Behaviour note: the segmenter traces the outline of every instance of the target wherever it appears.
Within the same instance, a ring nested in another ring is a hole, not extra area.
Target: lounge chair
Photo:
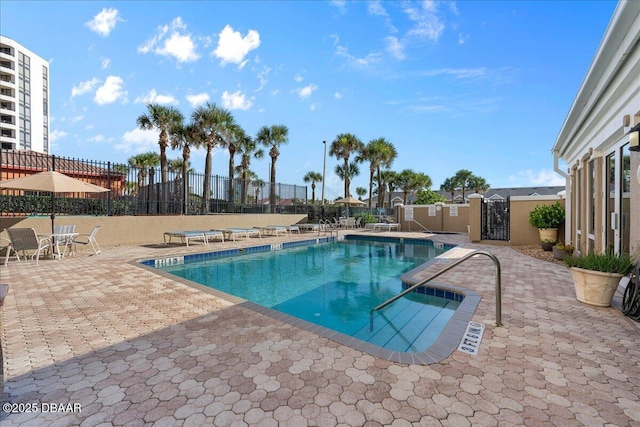
[[[225,238],[228,240],[236,241],[236,236],[243,237],[248,239],[252,236],[257,236],[261,238],[262,234],[258,228],[226,228],[222,229],[212,230],[215,231],[219,231],[223,233]]]
[[[210,231],[196,230],[191,230],[187,231],[173,231],[164,233],[164,244],[170,244],[173,237],[180,238],[182,243],[189,247],[189,240],[198,240],[203,241],[205,245],[208,245],[210,239],[220,238],[223,243],[224,241],[224,236],[222,232],[218,231]]]
[[[74,239],[71,243],[75,252],[76,245],[90,245],[94,251],[95,255],[102,253],[102,251],[96,239],[96,235],[102,225],[96,225],[90,234],[80,234],[74,238]]]
[[[4,265],[7,266],[11,251],[15,254],[16,259],[20,262],[20,257],[19,252],[22,252],[23,258],[29,256],[38,263],[41,252],[51,249],[52,243],[49,237],[39,237],[34,228],[10,228],[6,230],[9,236],[10,243],[6,250],[5,260]],[[32,251],[30,255],[28,251]]]
[[[325,225],[323,220],[320,220],[319,223],[309,223],[295,224],[298,228],[298,234],[302,231],[318,232],[318,233],[324,229]]]
[[[260,231],[262,235],[276,236],[276,238],[279,234],[286,235],[290,232],[286,226],[272,225],[268,225],[270,226],[265,226],[257,227]]]

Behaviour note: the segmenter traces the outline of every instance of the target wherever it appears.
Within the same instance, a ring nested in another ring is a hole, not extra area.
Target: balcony
[[[15,67],[14,62],[5,60],[0,60],[0,68],[7,69],[14,71],[15,69]]]
[[[0,101],[0,110],[15,112],[15,104],[14,102],[6,101]]]

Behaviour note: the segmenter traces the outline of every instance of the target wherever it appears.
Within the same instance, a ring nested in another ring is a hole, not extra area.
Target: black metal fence
[[[481,240],[487,240],[510,241],[510,201],[508,197],[506,200],[500,200],[484,199],[481,205]]]
[[[204,174],[190,172],[184,180],[181,171],[167,171],[164,181],[159,167],[143,168],[123,164],[59,157],[30,151],[0,150],[0,179],[5,180],[33,174],[41,171],[54,170],[83,181],[110,189],[107,193],[56,193],[55,198],[55,214],[70,215],[172,215],[181,214],[196,215],[214,213],[308,213],[307,187],[277,183],[272,187],[270,183],[259,180],[242,180],[214,175],[207,178]],[[24,190],[0,190],[0,216],[17,216],[51,214],[51,198],[41,192]]]

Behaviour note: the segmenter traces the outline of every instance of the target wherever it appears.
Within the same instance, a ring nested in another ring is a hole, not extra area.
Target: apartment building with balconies
[[[45,60],[20,44],[8,37],[0,36],[0,148],[7,149],[29,150],[49,154],[50,150],[49,131],[49,103],[50,93],[49,63]]]

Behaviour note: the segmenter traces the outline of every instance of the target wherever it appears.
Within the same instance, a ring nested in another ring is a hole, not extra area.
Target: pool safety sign
[[[463,336],[458,348],[459,351],[469,354],[474,356],[477,355],[482,338],[485,327],[485,324],[480,323],[476,322],[470,321]]]

